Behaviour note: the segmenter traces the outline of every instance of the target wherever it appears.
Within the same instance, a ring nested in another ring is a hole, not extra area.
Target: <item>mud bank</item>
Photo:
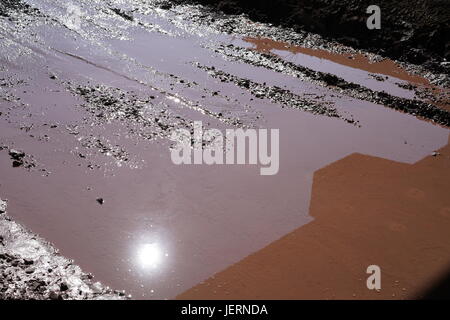
[[[181,299],[411,299],[424,297],[430,286],[447,273],[450,265],[448,230],[450,226],[450,201],[447,196],[450,185],[450,145],[443,148],[413,165],[409,165],[360,154],[353,154],[316,172],[314,176],[310,213],[316,220],[300,228],[177,297]],[[374,264],[380,266],[382,274],[381,291],[371,291],[366,288],[367,267]]]
[[[7,203],[0,198],[0,300],[10,299],[57,300],[64,300],[68,299],[75,300],[88,299],[111,300],[128,298],[123,291],[114,291],[98,282],[93,281],[93,275],[84,272],[70,260],[59,255],[56,249],[52,245],[15,222],[6,214]]]
[[[284,0],[271,1],[249,0],[244,1],[234,0],[173,0],[177,3],[184,2],[205,4],[229,14],[236,14],[247,13],[252,20],[272,23],[286,27],[292,27],[297,31],[304,30],[314,32],[354,47],[368,49],[372,51],[392,58],[419,64],[425,63],[429,68],[441,72],[449,72],[449,64],[442,59],[450,60],[450,31],[449,27],[450,11],[447,1],[437,0],[422,0],[418,1],[404,0],[398,1],[380,0],[375,2],[366,0],[359,1],[351,0],[338,1],[332,0],[298,0],[294,1]],[[366,26],[367,17],[366,10],[368,6],[376,3],[381,9],[382,19],[382,30],[368,30]]]

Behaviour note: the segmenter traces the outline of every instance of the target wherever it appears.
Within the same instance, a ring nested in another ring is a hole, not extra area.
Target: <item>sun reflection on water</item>
[[[138,254],[139,264],[143,267],[150,267],[154,268],[158,267],[161,263],[163,255],[161,249],[159,245],[155,243],[152,243],[148,244],[142,245],[138,252]]]
[[[149,243],[142,245],[139,249],[137,254],[138,258],[139,265],[144,268],[158,268],[162,264],[165,257],[168,257],[168,254],[163,252],[161,246],[157,243]]]

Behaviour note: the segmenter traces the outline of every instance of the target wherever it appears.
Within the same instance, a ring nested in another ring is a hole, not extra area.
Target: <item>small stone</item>
[[[7,202],[3,200],[0,199],[0,213],[2,213],[6,212],[7,204]]]
[[[35,268],[34,267],[30,267],[25,270],[25,271],[27,274],[31,274],[35,272]]]
[[[22,161],[14,160],[12,164],[13,167],[16,168],[21,166],[25,163]]]
[[[59,298],[59,294],[57,292],[53,291],[51,291],[49,295],[49,298],[52,300],[58,300]]]
[[[168,10],[172,8],[172,4],[168,2],[165,2],[161,4],[160,5],[159,7],[164,10]]]
[[[104,199],[102,198],[97,198],[96,201],[101,205],[105,204],[104,203]]]
[[[122,297],[125,296],[125,291],[123,290],[115,290],[113,291],[114,293],[115,294]]]
[[[29,286],[32,291],[39,291],[40,288],[46,285],[45,281],[41,281],[37,280],[38,281],[30,281],[30,282]]]
[[[103,290],[102,286],[100,282],[95,282],[92,286],[92,290],[94,294],[100,294],[104,291]]]
[[[63,291],[67,291],[69,288],[70,287],[66,284],[68,283],[62,282],[60,285],[60,290]]]
[[[438,152],[433,152],[432,155],[434,157],[438,156],[439,155],[441,154]]]
[[[10,157],[14,160],[19,160],[17,161],[23,160],[21,159],[25,157],[25,153],[24,152],[13,149],[10,149],[9,152]]]

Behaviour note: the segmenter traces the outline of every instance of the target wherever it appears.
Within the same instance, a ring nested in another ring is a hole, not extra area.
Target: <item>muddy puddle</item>
[[[340,300],[381,299],[385,300],[429,298],[428,292],[447,275],[450,259],[449,253],[450,243],[446,230],[450,228],[450,199],[446,196],[449,185],[450,148],[448,144],[433,155],[428,156],[412,165],[360,154],[352,154],[315,172],[309,213],[314,217],[314,221],[292,232],[206,280],[176,298],[183,299],[309,299]],[[375,262],[383,271],[382,290],[366,290],[366,270],[368,261]]]
[[[216,17],[213,25],[200,16],[201,9],[185,6],[161,9],[158,1],[52,1],[29,1],[39,15],[11,7],[8,18],[0,18],[1,89],[0,94],[0,196],[8,199],[9,215],[55,245],[61,252],[105,284],[127,292],[137,299],[170,299],[314,219],[308,214],[314,172],[353,153],[358,153],[413,164],[448,143],[448,113],[417,100],[413,91],[395,85],[395,81],[409,81],[394,65],[383,65],[383,72],[342,63],[333,69],[336,79],[325,76],[317,63],[283,55],[276,62],[252,49],[254,35],[270,37],[281,33],[279,29],[249,24],[239,32],[224,33],[225,18]],[[261,176],[256,165],[175,166],[170,159],[170,133],[179,128],[191,129],[193,121],[202,121],[205,128],[229,129],[242,128],[280,129],[280,170],[276,176]],[[10,149],[22,151],[32,166],[13,166]],[[389,76],[387,81],[378,81],[368,74],[377,73]],[[281,48],[271,47],[273,51],[289,52]]]

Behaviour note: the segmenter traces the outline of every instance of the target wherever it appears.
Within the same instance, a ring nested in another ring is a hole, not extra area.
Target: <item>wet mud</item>
[[[315,172],[356,152],[410,166],[448,144],[448,76],[416,65],[387,59],[383,56],[352,48],[303,30],[297,31],[251,20],[246,16],[230,16],[201,6],[179,5],[166,1],[28,0],[3,2],[0,6],[0,194],[9,200],[8,215],[14,220],[54,244],[62,255],[106,286],[123,289],[135,299],[168,299],[173,298],[290,233],[314,223],[310,207]],[[275,176],[261,177],[257,165],[227,166],[214,165],[178,166],[171,161],[170,152],[173,143],[169,138],[176,129],[186,129],[192,133],[194,121],[202,121],[204,129],[280,129],[280,172]],[[46,285],[33,284],[30,290],[22,280],[18,290],[7,294],[11,298],[27,297],[46,298],[63,282],[46,274]],[[70,290],[56,291],[52,298],[95,298],[98,294],[88,289],[79,295]],[[19,259],[18,269],[7,269],[28,281],[25,264],[9,250],[6,263]]]

